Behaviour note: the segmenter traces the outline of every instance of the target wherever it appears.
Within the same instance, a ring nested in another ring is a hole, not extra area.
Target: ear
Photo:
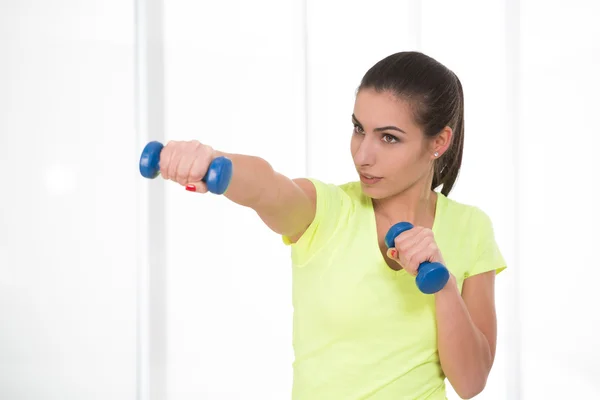
[[[431,158],[434,159],[440,158],[448,149],[452,143],[453,133],[452,129],[450,127],[446,126],[436,137],[432,139],[431,144]]]

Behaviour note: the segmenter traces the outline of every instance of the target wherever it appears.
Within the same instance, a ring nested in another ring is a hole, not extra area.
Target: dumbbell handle
[[[232,163],[230,159],[222,156],[213,159],[209,166],[208,171],[201,180],[206,183],[208,191],[219,195],[225,193],[231,180],[233,169]],[[163,148],[163,144],[157,141],[151,141],[144,148],[141,155],[139,165],[139,169],[142,176],[149,179],[154,179],[160,174],[160,154]]]
[[[432,294],[437,292],[445,286],[449,279],[449,272],[443,264],[436,262],[424,262],[419,265],[418,272],[416,279],[416,283],[421,292],[428,294]],[[402,233],[413,228],[413,225],[408,222],[401,222],[392,226],[387,233],[385,237],[385,242],[388,248],[391,248],[395,246],[395,238]]]

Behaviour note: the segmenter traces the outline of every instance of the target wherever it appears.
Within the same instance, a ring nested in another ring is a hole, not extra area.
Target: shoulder
[[[361,182],[354,181],[350,182],[338,185],[339,190],[346,196],[354,201],[358,201],[360,202],[365,200],[366,198],[363,193],[360,183]]]
[[[341,184],[330,183],[314,178],[299,178],[293,180],[317,205],[328,206],[342,205],[346,203],[358,202],[363,201],[362,189],[361,191],[360,182],[348,182]],[[337,204],[339,200],[341,203]]]
[[[475,231],[470,233],[478,233],[478,230],[490,228],[492,225],[492,221],[488,213],[478,206],[471,204],[458,201],[447,197],[440,193],[438,193],[438,201],[441,201],[444,214],[444,218],[449,224],[453,224],[455,226],[464,226],[470,230],[475,229]]]
[[[310,177],[302,178],[293,180],[298,184],[302,186],[311,186],[318,190],[326,190],[342,192],[348,195],[353,196],[359,195],[361,193],[361,189],[360,182],[356,181],[352,181],[339,184],[332,183],[323,181],[319,179]]]
[[[452,244],[449,248],[462,250],[460,257],[465,257],[464,267],[468,268],[464,272],[466,277],[494,270],[498,273],[506,268],[506,264],[495,238],[494,225],[490,216],[484,209],[476,205],[464,203],[441,196],[442,201],[445,206],[443,218],[443,231],[446,237],[452,237]]]
[[[441,199],[441,205],[439,209],[441,213],[441,222],[438,229],[443,236],[451,241],[455,247],[456,246],[471,254],[477,254],[481,252],[481,248],[488,246],[495,241],[494,227],[491,217],[482,207],[448,198],[438,193],[438,199]]]
[[[293,180],[313,200],[315,207],[315,213],[312,221],[305,231],[298,237],[290,238],[284,236],[283,240],[286,245],[292,245],[292,259],[295,266],[306,264],[313,256],[323,250],[336,235],[345,228],[345,224],[348,220],[348,216],[353,214],[361,200],[362,192],[359,184],[351,182],[340,184],[326,183],[318,179],[312,178],[302,178]]]

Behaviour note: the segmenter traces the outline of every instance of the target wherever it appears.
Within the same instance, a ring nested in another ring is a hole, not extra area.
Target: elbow
[[[487,383],[485,378],[481,379],[472,379],[462,385],[455,387],[456,394],[462,399],[465,400],[471,399],[483,392]]]
[[[463,392],[459,392],[457,391],[458,396],[462,399],[464,400],[468,400],[473,398],[478,395],[483,391],[483,388],[480,388],[482,389],[467,391]]]
[[[460,368],[459,370],[447,377],[459,397],[464,400],[471,399],[477,396],[483,392],[487,384],[487,382],[493,363],[493,359],[488,359],[470,367],[472,368]]]

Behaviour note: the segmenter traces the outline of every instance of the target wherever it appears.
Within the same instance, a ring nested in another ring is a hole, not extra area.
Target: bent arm
[[[293,180],[275,171],[267,161],[259,157],[246,155],[225,153],[217,151],[215,156],[225,156],[232,160],[233,166],[233,175],[229,186],[224,196],[236,203],[254,210],[270,229],[279,234],[288,236],[293,239],[298,237],[303,233],[313,220],[316,209],[316,195],[314,187],[311,182],[306,179]]]
[[[435,300],[438,336],[438,348],[442,369],[458,395],[465,400],[477,395],[484,389],[495,358],[496,342],[496,317],[494,299],[495,270],[467,278],[463,285],[463,291],[462,298],[453,275],[444,289],[435,294]]]

